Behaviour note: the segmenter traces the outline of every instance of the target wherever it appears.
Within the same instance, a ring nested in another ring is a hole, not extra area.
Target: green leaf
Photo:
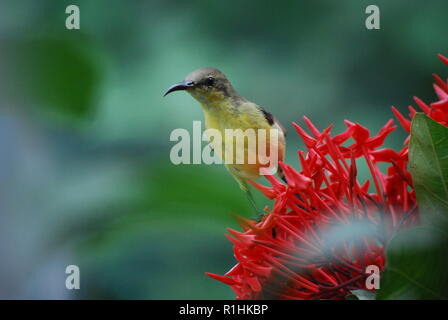
[[[420,215],[423,221],[431,223],[423,226],[406,230],[399,233],[392,239],[386,250],[387,266],[381,277],[381,288],[377,294],[377,299],[448,299],[448,237],[446,233],[448,206],[448,129],[421,113],[417,113],[413,119],[411,129],[411,138],[409,150],[409,165],[418,202]]]
[[[413,118],[411,129],[411,137],[409,151],[409,169],[411,173],[422,218],[425,221],[429,221],[436,225],[443,221],[448,221],[448,128],[434,121],[422,113],[417,113]]]
[[[389,244],[386,257],[387,267],[381,276],[380,287],[376,297],[378,299],[448,299],[448,266],[447,251],[448,237],[441,231],[432,227],[417,227],[400,232],[396,235]]]

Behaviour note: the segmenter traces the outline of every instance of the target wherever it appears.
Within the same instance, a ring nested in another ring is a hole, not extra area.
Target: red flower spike
[[[225,284],[232,286],[238,283],[231,278],[215,274],[207,272],[205,274],[214,279],[223,282]]]
[[[303,191],[308,189],[311,185],[312,184],[312,180],[304,175],[297,172],[291,167],[288,165],[281,162],[279,162],[280,165],[283,170],[284,173],[287,181],[288,181],[288,185],[296,191]]]
[[[447,118],[448,115],[442,110],[440,109],[433,109],[430,116],[432,119],[442,124],[445,124],[448,119]]]
[[[431,107],[435,109],[440,109],[438,110],[442,111],[445,116],[442,118],[446,119],[447,117],[446,110],[448,110],[448,99],[446,100],[444,100],[436,102],[431,104]]]
[[[358,124],[353,123],[347,120],[345,120],[346,126],[349,127],[353,127],[354,129],[354,133],[353,131],[352,137],[355,141],[359,142],[363,142],[367,140],[370,135],[370,133],[368,129]]]
[[[370,185],[370,180],[367,180],[363,185],[361,188],[361,190],[364,191],[362,192],[366,194],[368,192]]]
[[[400,160],[401,156],[393,150],[388,148],[384,148],[384,149],[375,150],[370,153],[373,157],[376,162],[387,162],[392,163],[392,162]]]
[[[418,97],[414,96],[414,100],[417,104],[422,110],[424,112],[427,114],[430,113],[431,109],[429,106],[420,99]],[[415,109],[414,112],[415,114]],[[411,107],[410,105],[409,107]]]
[[[271,174],[267,168],[260,168],[261,172],[264,176],[271,184],[276,192],[279,193],[284,192],[285,188],[285,186],[272,174]]]
[[[303,118],[308,127],[315,137],[319,137],[321,133],[320,132],[309,119],[305,116]]]
[[[333,137],[332,139],[335,144],[340,145],[349,139],[353,134],[355,130],[356,129],[352,126],[345,131],[344,132]]]
[[[305,144],[307,148],[313,148],[316,143],[316,139],[313,138],[306,133],[300,126],[293,122],[294,123],[292,123],[296,130],[302,138],[302,139]]]
[[[448,93],[448,83],[445,83],[437,74],[433,74],[433,76],[435,80],[437,85],[443,90],[447,93]]]
[[[297,124],[293,124],[309,151],[298,151],[301,168],[300,172],[288,164],[280,163],[287,180],[286,186],[272,176],[265,176],[272,187],[250,182],[267,197],[276,200],[272,211],[259,222],[247,219],[239,219],[243,232],[229,229],[229,237],[234,245],[234,254],[239,263],[223,276],[207,273],[212,278],[231,286],[238,299],[343,299],[354,290],[365,289],[365,266],[373,264],[382,270],[386,264],[385,247],[398,228],[406,228],[419,223],[417,204],[410,174],[407,170],[408,160],[408,137],[402,150],[398,151],[382,147],[386,138],[396,127],[389,120],[376,136],[370,136],[368,128],[346,120],[347,130],[337,135],[331,136],[331,126],[320,132],[308,118],[303,118],[313,137]],[[428,116],[448,127],[448,86],[439,76],[433,76],[436,82],[434,86],[439,100],[429,105],[414,96],[417,104]],[[356,227],[357,223],[366,223],[386,236],[379,238],[368,233],[357,240],[344,238],[332,239],[330,235],[342,233],[345,228]],[[361,185],[357,176],[357,166],[361,161],[368,165],[371,176]],[[406,118],[393,106],[392,111],[406,131],[410,131],[410,120]],[[378,166],[379,162],[388,164],[386,172],[382,172]],[[349,147],[341,145],[351,138],[355,141]],[[415,114],[416,110],[410,105],[410,119]],[[440,59],[448,66],[448,59],[439,54]],[[377,192],[369,193],[372,181]]]
[[[409,107],[408,105],[408,110],[410,111],[409,116],[411,119],[412,119],[416,112],[417,114],[417,112],[414,108],[414,107],[410,105]]]
[[[392,110],[394,114],[397,118],[404,129],[406,131],[409,133],[410,133],[410,131],[411,121],[407,119],[393,106],[392,105]]]
[[[443,90],[436,84],[433,84],[434,89],[437,95],[440,100],[447,100],[448,98],[448,93],[447,93]]]
[[[277,194],[274,189],[275,188],[265,186],[258,183],[254,181],[250,180],[248,180],[252,185],[262,193],[269,199],[271,200],[275,198],[277,195]]]
[[[370,138],[366,141],[367,147],[371,150],[372,150],[382,145],[389,134],[396,129],[396,126],[393,126],[393,120],[389,120],[386,124],[379,132],[375,137]]]
[[[441,61],[448,65],[448,58],[447,58],[444,56],[440,54],[438,54],[438,58],[439,57]]]

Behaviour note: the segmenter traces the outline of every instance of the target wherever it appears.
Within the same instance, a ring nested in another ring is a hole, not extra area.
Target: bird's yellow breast
[[[255,104],[249,103],[244,103],[236,107],[230,101],[221,99],[214,102],[213,105],[202,105],[205,121],[205,125],[207,129],[216,129],[221,133],[222,141],[221,146],[214,145],[215,152],[219,147],[221,151],[220,155],[225,162],[230,160],[232,164],[229,166],[233,174],[245,179],[254,179],[259,177],[259,169],[264,166],[260,161],[258,150],[262,147],[269,156],[272,147],[277,148],[278,156],[278,160],[283,160],[284,149],[283,146],[284,142],[272,144],[269,139],[271,126],[261,111]],[[248,142],[248,138],[243,133],[248,129],[253,129],[256,139],[256,145],[254,149]],[[227,141],[227,144],[232,150],[231,154],[226,147],[226,129],[242,130],[234,133],[235,138],[231,142]],[[238,153],[236,140],[239,138],[244,141],[243,150]],[[258,129],[265,129],[265,139],[259,137],[259,133]],[[243,160],[237,156],[243,154]],[[255,162],[249,160],[255,158]]]
[[[244,130],[249,129],[270,129],[271,127],[261,112],[252,103],[243,104],[236,108],[228,99],[214,103],[213,106],[202,105],[206,124],[206,127],[216,129],[222,131],[226,129],[240,129]]]

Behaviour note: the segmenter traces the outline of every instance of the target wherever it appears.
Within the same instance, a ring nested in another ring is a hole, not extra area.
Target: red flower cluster
[[[228,239],[234,244],[234,254],[239,263],[223,276],[209,273],[211,277],[231,286],[239,299],[343,299],[353,290],[366,288],[367,266],[374,265],[381,271],[385,264],[384,248],[388,240],[398,229],[418,223],[418,209],[410,175],[407,170],[408,150],[407,145],[399,152],[386,148],[381,148],[387,136],[396,128],[390,119],[375,137],[370,135],[369,129],[346,120],[346,130],[338,135],[331,136],[331,126],[322,131],[318,130],[308,118],[304,117],[309,133],[297,124],[292,123],[308,149],[307,153],[299,151],[298,155],[302,169],[300,173],[287,164],[280,163],[287,181],[286,186],[273,176],[266,176],[272,186],[268,187],[252,182],[254,186],[270,199],[276,199],[272,211],[259,222],[240,218],[243,233],[230,229]],[[448,84],[435,75],[436,82],[434,86],[440,100],[428,106],[416,98],[417,103],[429,116],[448,126]],[[363,160],[369,169],[371,177],[361,184],[357,172],[357,164]],[[395,114],[405,129],[409,132],[410,122],[393,107]],[[387,164],[387,172],[382,172],[379,165],[382,161]],[[441,56],[442,60],[448,64],[448,59]],[[410,107],[412,117],[416,110]]]
[[[434,88],[439,100],[435,102],[428,105],[417,97],[413,97],[416,103],[424,113],[434,120],[445,126],[448,126],[448,81],[443,81],[437,74],[433,74],[435,81],[433,85]],[[410,126],[411,122],[407,119],[394,107],[392,107],[393,112],[403,127],[407,132],[410,132]],[[408,108],[410,112],[408,117],[412,119],[412,118],[417,111],[411,104]],[[439,58],[446,64],[448,65],[448,58],[445,57],[439,54]]]

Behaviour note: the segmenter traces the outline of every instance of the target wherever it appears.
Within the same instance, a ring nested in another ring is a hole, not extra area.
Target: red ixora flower
[[[435,81],[433,85],[437,96],[439,100],[428,105],[420,99],[418,97],[414,97],[415,102],[424,113],[434,120],[445,126],[448,126],[448,80],[444,81],[436,74],[433,74]],[[405,117],[394,107],[392,107],[393,112],[403,127],[407,132],[410,132],[410,126],[411,122]],[[412,118],[417,111],[411,104],[408,108],[410,112],[408,117],[412,119]],[[445,57],[439,54],[439,58],[440,58],[442,62],[448,65],[448,58]]]
[[[367,266],[374,265],[381,271],[385,265],[384,247],[397,230],[419,223],[418,210],[411,177],[407,170],[408,150],[407,145],[399,152],[386,148],[381,148],[387,136],[396,128],[390,119],[376,136],[371,136],[369,130],[359,124],[346,121],[346,130],[336,136],[331,135],[331,126],[322,131],[318,130],[308,118],[304,117],[309,133],[297,124],[292,123],[307,147],[308,152],[299,151],[298,155],[302,170],[298,171],[284,163],[280,163],[287,181],[286,185],[273,176],[266,176],[270,183],[270,187],[253,182],[254,186],[270,199],[275,199],[274,208],[259,222],[241,218],[242,232],[229,229],[228,239],[234,244],[234,254],[239,263],[223,276],[207,273],[211,277],[231,286],[239,299],[343,299],[353,290],[366,289]],[[436,80],[434,87],[440,100],[428,106],[416,97],[415,100],[422,110],[435,120],[448,126],[448,82],[443,82],[438,76],[434,76]],[[360,183],[356,167],[362,160],[370,170],[370,178]],[[395,114],[405,130],[409,131],[410,121],[393,108]],[[386,163],[387,170],[383,172],[380,163]],[[448,59],[440,55],[442,61],[448,65]],[[411,118],[416,110],[410,106]]]

